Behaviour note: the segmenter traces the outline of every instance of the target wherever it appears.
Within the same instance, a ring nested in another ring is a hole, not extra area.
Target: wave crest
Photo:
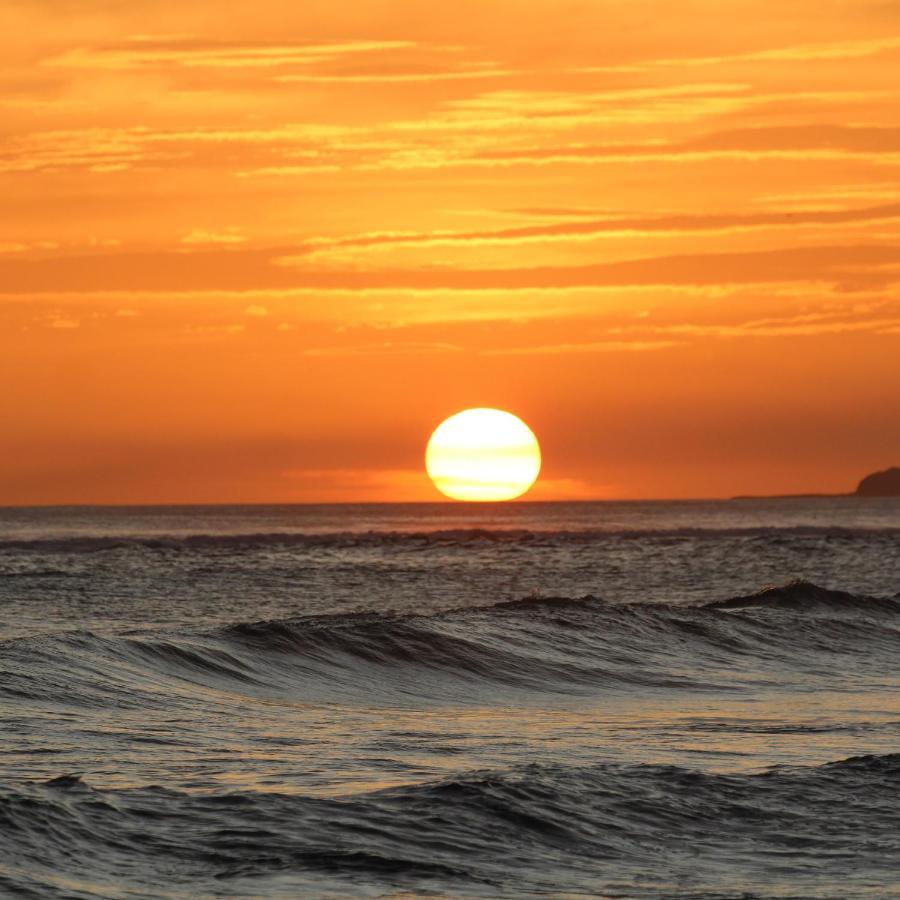
[[[900,614],[900,598],[882,598],[858,595],[843,591],[824,588],[807,581],[796,580],[781,586],[767,587],[753,594],[704,604],[707,609],[734,610],[756,609],[838,613],[887,614]]]

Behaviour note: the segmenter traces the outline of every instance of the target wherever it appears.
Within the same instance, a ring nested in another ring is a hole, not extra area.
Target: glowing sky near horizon
[[[0,373],[0,503],[427,500],[438,496],[421,466],[421,450],[434,423],[467,406],[516,409],[541,437],[547,465],[529,498],[680,496],[847,490],[866,472],[900,461],[900,240],[900,3],[888,2],[585,2],[332,3],[212,3],[12,0],[0,8]]]

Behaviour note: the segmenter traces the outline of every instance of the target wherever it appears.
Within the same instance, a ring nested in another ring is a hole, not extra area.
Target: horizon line
[[[519,505],[545,505],[619,503],[685,503],[769,500],[855,498],[864,499],[884,499],[877,497],[869,497],[852,492],[818,492],[814,493],[740,495],[666,498],[660,497],[604,498],[550,499],[493,501],[457,501],[440,499],[407,501],[286,501],[188,502],[114,503],[93,503],[89,502],[67,503],[0,504],[0,510],[33,509],[132,509],[222,507],[311,507],[334,506],[442,506],[454,508],[472,507],[479,508]]]

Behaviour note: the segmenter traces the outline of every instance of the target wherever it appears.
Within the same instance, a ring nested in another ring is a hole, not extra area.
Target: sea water
[[[743,501],[1,509],[0,529],[0,896],[77,898],[317,896],[900,897],[900,500],[845,498]]]

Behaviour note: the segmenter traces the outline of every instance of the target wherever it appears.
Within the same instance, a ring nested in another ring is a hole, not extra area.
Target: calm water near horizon
[[[728,528],[816,526],[880,528],[900,527],[898,498],[864,498],[847,495],[829,497],[795,498],[649,500],[521,501],[506,503],[449,503],[231,504],[0,507],[0,534],[4,540],[83,536],[179,536],[196,534],[200,528],[207,534],[298,533],[323,533],[337,531],[441,530],[450,528],[592,530],[600,531],[693,528]]]
[[[839,497],[771,500],[542,503],[0,508],[0,896],[83,898],[333,896],[873,897],[900,896],[900,698],[900,500]]]

